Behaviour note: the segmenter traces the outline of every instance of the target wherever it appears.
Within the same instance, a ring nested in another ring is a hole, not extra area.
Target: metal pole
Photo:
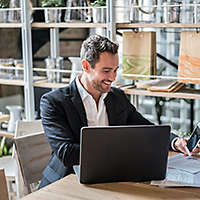
[[[35,107],[34,100],[33,80],[32,59],[32,45],[31,28],[31,24],[30,22],[31,18],[29,1],[27,0],[21,0],[21,6],[22,12],[21,10],[22,18],[22,30],[21,28],[22,36],[22,49],[23,53],[24,71],[24,86],[25,106],[25,114],[26,120],[31,121],[29,120],[34,120]]]
[[[57,28],[51,28],[50,31],[50,54],[51,58],[56,59],[59,55],[60,54],[59,47],[59,29]],[[55,69],[57,67],[55,66],[54,66]],[[55,90],[53,87],[52,90]],[[56,65],[56,63],[54,64]]]
[[[107,18],[106,16],[107,22],[107,36],[110,40],[115,41],[116,41],[116,24],[114,18],[113,0],[107,0]]]
[[[50,31],[50,50],[51,58],[55,58],[59,56],[60,52],[59,51],[59,29],[57,28],[51,28]]]

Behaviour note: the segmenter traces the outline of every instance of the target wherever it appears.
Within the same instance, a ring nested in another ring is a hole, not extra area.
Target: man
[[[129,101],[124,93],[119,89],[110,86],[116,77],[118,66],[118,45],[117,45],[106,38],[98,35],[93,35],[83,42],[81,50],[81,56],[83,73],[80,75],[67,87],[58,89],[44,95],[41,100],[41,114],[43,126],[48,140],[51,146],[53,154],[49,163],[43,173],[44,176],[41,183],[40,188],[53,182],[71,173],[74,173],[73,166],[79,163],[80,141],[80,129],[84,126],[126,125],[151,125],[152,123],[145,119],[141,114],[137,112],[135,108]],[[177,139],[172,133],[171,140],[175,148],[186,153],[185,150],[186,141],[182,139]]]

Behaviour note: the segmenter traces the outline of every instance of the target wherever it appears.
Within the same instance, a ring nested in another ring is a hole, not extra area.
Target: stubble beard
[[[110,91],[110,88],[109,90],[105,89],[102,87],[103,81],[99,82],[94,82],[93,80],[92,84],[93,88],[98,91],[102,94],[102,93],[106,93]]]

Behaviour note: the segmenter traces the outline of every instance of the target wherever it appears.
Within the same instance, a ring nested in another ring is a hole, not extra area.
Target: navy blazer
[[[66,87],[57,89],[45,94],[41,99],[41,103],[40,105],[42,121],[45,133],[52,150],[52,156],[48,165],[43,172],[44,179],[49,182],[42,185],[45,185],[54,182],[59,179],[71,173],[74,173],[72,166],[79,163],[80,143],[80,129],[85,126],[88,126],[86,114],[83,103],[77,88],[75,80]],[[108,117],[109,125],[151,125],[152,123],[143,117],[140,113],[136,111],[135,107],[130,103],[123,91],[117,88],[112,87],[110,91],[104,100]],[[172,135],[171,140],[175,137]]]

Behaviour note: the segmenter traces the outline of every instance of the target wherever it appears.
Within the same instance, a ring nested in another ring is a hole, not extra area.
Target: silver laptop
[[[169,145],[170,126],[164,125],[140,125],[138,126],[118,126],[96,127],[83,127],[81,130],[80,155],[80,165],[73,166],[75,172],[78,178],[80,183],[87,184],[128,181],[141,181],[160,180],[165,179]]]

